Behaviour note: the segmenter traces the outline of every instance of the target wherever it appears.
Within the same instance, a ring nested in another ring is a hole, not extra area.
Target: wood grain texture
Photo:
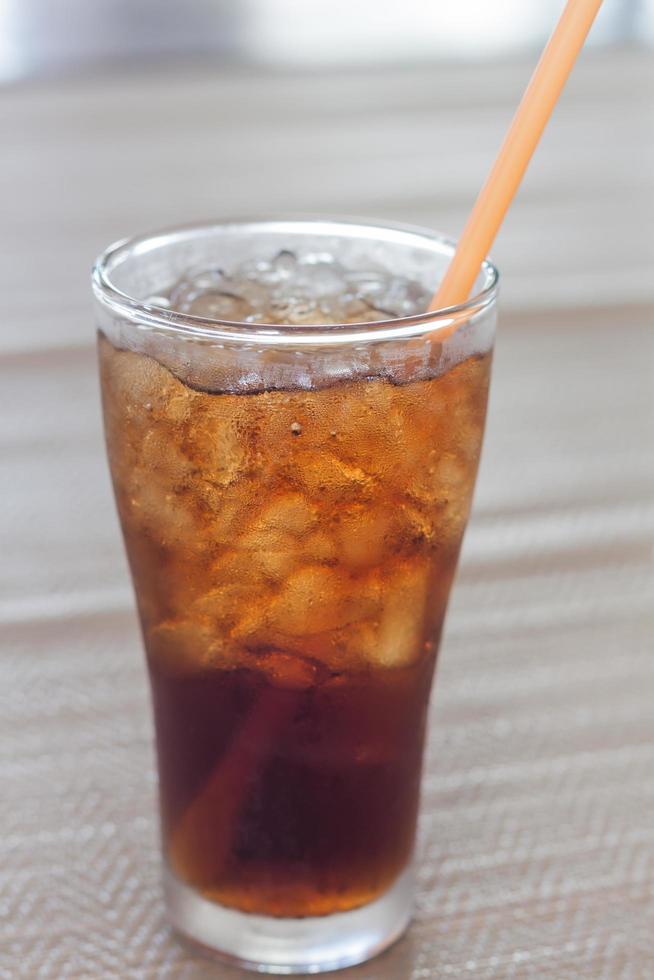
[[[526,63],[324,76],[251,76],[179,69],[5,89],[0,102],[3,147],[0,376],[1,534],[0,593],[0,978],[237,978],[239,971],[210,967],[177,945],[165,926],[160,891],[151,728],[144,668],[103,454],[87,282],[91,257],[113,237],[191,216],[276,209],[348,212],[411,220],[457,232],[529,69]],[[589,56],[575,75],[496,250],[506,282],[487,437],[473,516],[448,621],[432,710],[420,836],[420,879],[415,922],[406,938],[379,960],[342,974],[360,980],[441,979],[644,980],[654,975],[654,350],[652,58],[647,53],[626,50]]]

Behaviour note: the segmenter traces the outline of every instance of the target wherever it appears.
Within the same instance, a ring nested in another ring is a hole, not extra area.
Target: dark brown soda
[[[154,658],[150,665],[158,747],[162,822],[167,858],[174,873],[211,899],[248,911],[281,916],[319,915],[352,908],[378,897],[407,865],[413,845],[427,704],[433,658],[427,656],[414,666],[380,674],[374,671],[330,675],[304,691],[271,685],[260,672],[246,669],[208,671],[184,678],[167,675]],[[253,723],[250,738],[257,741],[236,775],[225,779],[213,794],[206,789],[245,726]],[[226,825],[221,819],[232,793],[239,801]]]
[[[152,356],[116,348],[100,337],[100,358],[106,435],[114,487],[139,608],[150,673],[156,725],[164,851],[171,873],[209,899],[246,912],[299,918],[351,909],[380,897],[409,864],[413,847],[427,706],[439,637],[474,486],[485,416],[490,356],[471,356],[442,373],[401,384],[386,377],[352,378],[323,388],[258,390],[242,394],[188,386]]]

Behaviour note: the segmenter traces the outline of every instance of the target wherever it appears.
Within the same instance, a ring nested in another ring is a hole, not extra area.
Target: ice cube
[[[274,323],[300,325],[304,323],[316,323],[320,318],[318,314],[318,307],[316,301],[308,296],[296,286],[291,293],[285,293],[283,298],[274,298],[270,300],[269,309],[270,316],[274,317]]]
[[[430,297],[426,290],[417,282],[393,276],[387,283],[387,288],[379,291],[375,290],[373,294],[376,306],[394,316],[408,316],[417,314],[426,310]]]
[[[293,537],[277,529],[263,528],[259,526],[243,536],[239,543],[239,552],[248,564],[248,573],[255,569],[265,578],[277,583],[285,578],[293,569],[297,561],[297,544]]]
[[[356,570],[362,568],[378,565],[387,553],[393,515],[390,510],[386,512],[381,508],[375,509],[364,507],[355,508],[348,513],[341,514],[337,527],[337,536],[340,554],[347,565]]]
[[[348,465],[361,471],[370,479],[385,478],[389,471],[396,469],[402,453],[402,433],[396,414],[392,411],[395,395],[391,385],[381,381],[368,383],[341,399],[341,404],[335,406],[331,418],[335,431],[340,434],[333,451],[339,453],[341,465]]]
[[[437,478],[443,487],[452,493],[460,493],[465,489],[466,485],[470,481],[469,468],[459,459],[452,452],[444,455],[439,459],[437,466]]]
[[[345,285],[344,276],[344,271],[338,262],[325,260],[311,261],[312,256],[307,258],[302,265],[302,283],[313,297],[322,297],[342,293]]]
[[[137,525],[146,530],[150,539],[166,546],[174,544],[188,546],[187,542],[195,542],[198,529],[196,508],[194,502],[173,487],[170,479],[145,467],[135,467],[130,473],[125,475],[125,504],[129,509],[130,517]]]
[[[339,554],[337,542],[335,538],[324,531],[318,531],[303,539],[302,543],[303,557],[311,563],[322,563],[333,564],[337,559]]]
[[[378,607],[379,598],[378,589],[374,583],[360,583],[357,588],[348,575],[333,568],[320,565],[310,565],[299,569],[288,577],[279,594],[270,606],[269,619],[275,628],[292,636],[310,635],[340,628],[352,622],[374,615]]]
[[[131,423],[139,430],[143,427],[149,428],[152,422],[147,405],[161,409],[176,389],[188,393],[188,389],[171,376],[169,372],[152,358],[140,356],[129,351],[115,349],[105,340],[101,339],[103,385],[106,398],[107,407],[118,420],[127,414]]]
[[[276,274],[278,278],[282,280],[289,279],[296,273],[298,264],[296,256],[289,250],[283,249],[273,259],[271,263],[272,269]]]
[[[384,292],[388,289],[389,281],[389,274],[381,270],[353,270],[345,272],[345,279],[350,288],[350,292],[355,296],[368,298]]]
[[[424,560],[414,558],[400,566],[385,577],[383,588],[384,593],[383,608],[380,616],[378,633],[373,658],[376,665],[386,667],[397,667],[409,665],[420,656],[425,639],[426,621],[426,610],[430,569],[429,564]]]
[[[310,495],[332,500],[337,499],[344,500],[354,497],[359,499],[373,490],[373,481],[372,477],[358,466],[338,458],[335,454],[326,452],[304,458],[297,474]]]
[[[149,412],[153,412],[155,417],[159,414],[167,421],[176,424],[189,420],[194,402],[194,394],[184,387],[182,390],[170,392],[169,396],[164,399],[154,399],[146,403],[143,407]]]
[[[272,262],[265,259],[254,259],[245,261],[235,268],[233,275],[234,279],[246,280],[251,283],[256,285],[265,291],[267,297],[270,291],[270,287],[277,285],[280,279],[279,275]]]
[[[253,487],[252,482],[241,478],[234,482],[222,484],[214,480],[201,479],[194,486],[203,514],[209,546],[231,547],[237,535],[247,521],[247,517],[252,508],[255,496],[259,491],[259,487]]]
[[[262,256],[243,262],[227,275],[222,269],[192,270],[178,281],[170,292],[169,304],[174,309],[210,318],[290,325],[367,321],[420,312],[426,307],[428,296],[420,284],[391,274],[383,269],[367,268],[357,270],[345,269],[328,251],[296,253],[284,248],[271,258]]]
[[[186,619],[165,621],[151,628],[146,634],[146,645],[150,656],[156,660],[159,666],[168,673],[175,675],[185,675],[226,661],[226,654],[223,645],[213,629],[208,624]]]
[[[432,505],[421,506],[405,498],[396,512],[399,528],[400,546],[404,543],[409,543],[413,545],[426,543],[431,544],[435,538],[435,526],[438,519],[438,513]]]
[[[270,683],[277,687],[292,690],[304,690],[316,684],[324,673],[321,664],[302,656],[277,650],[270,650],[256,656],[256,668],[265,672]]]
[[[250,534],[266,533],[269,529],[285,532],[289,535],[301,536],[307,533],[316,523],[315,507],[301,494],[291,492],[276,497],[264,506],[250,526]]]
[[[221,269],[209,269],[198,270],[190,269],[175,284],[170,291],[170,306],[182,312],[188,312],[191,303],[205,292],[214,290],[219,291],[222,287],[224,275]]]
[[[358,622],[351,623],[334,634],[334,640],[339,652],[339,657],[344,667],[349,668],[365,667],[375,662],[376,653],[378,646],[378,622],[373,619],[365,619]]]
[[[230,579],[223,570],[224,578],[220,585],[208,589],[206,582],[201,582],[201,593],[195,596],[188,607],[188,613],[196,621],[212,623],[221,634],[237,624],[244,608],[248,608],[253,601],[258,601],[267,595],[267,586],[261,582],[260,575],[239,578],[236,573]],[[231,564],[232,569],[236,569],[239,558],[245,560],[246,556],[240,555]],[[214,569],[214,582],[216,580]]]
[[[213,319],[237,321],[241,321],[253,312],[252,307],[248,301],[242,297],[228,293],[207,291],[199,294],[188,303],[184,311],[193,315]]]
[[[349,321],[362,320],[371,313],[371,307],[369,302],[359,296],[353,296],[351,299],[346,296],[343,300],[341,308],[344,314],[344,318]]]
[[[237,480],[248,464],[247,446],[228,410],[223,414],[210,402],[196,404],[193,417],[189,422],[185,442],[194,467],[195,476],[199,481],[221,486],[226,486]]]

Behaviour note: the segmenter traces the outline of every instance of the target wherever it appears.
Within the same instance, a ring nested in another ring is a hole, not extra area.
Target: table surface
[[[1,255],[0,446],[2,486],[0,592],[0,978],[236,978],[240,971],[208,965],[177,945],[165,925],[160,888],[150,712],[136,623],[103,456],[87,282],[90,259],[112,238],[188,218],[276,210],[354,213],[416,222],[457,232],[531,67],[525,62],[306,75],[228,72],[184,64],[145,74],[123,69],[103,76],[43,81],[4,90],[0,97],[3,158]],[[654,275],[654,64],[650,52],[626,49],[588,54],[570,84],[495,250],[505,284],[487,437],[475,506],[448,620],[432,709],[420,831],[417,911],[409,934],[381,959],[342,974],[360,980],[418,980],[441,977],[638,980],[654,976],[654,451]]]

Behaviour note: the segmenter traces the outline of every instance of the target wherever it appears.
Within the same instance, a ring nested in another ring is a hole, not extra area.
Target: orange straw
[[[568,0],[560,19],[541,57],[513,119],[493,167],[479,195],[459,241],[455,254],[429,307],[432,312],[462,303],[468,298],[482,263],[488,253],[555,105],[603,0]]]

